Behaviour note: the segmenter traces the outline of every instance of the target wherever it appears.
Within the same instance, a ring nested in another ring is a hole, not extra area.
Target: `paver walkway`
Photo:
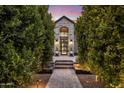
[[[82,88],[82,86],[74,70],[75,69],[54,69],[53,73],[50,78],[47,84],[46,88]]]

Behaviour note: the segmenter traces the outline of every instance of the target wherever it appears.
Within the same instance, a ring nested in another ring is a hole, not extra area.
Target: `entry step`
[[[73,61],[71,60],[66,60],[62,59],[64,60],[57,60],[54,62],[72,62],[73,64]]]
[[[73,65],[55,65],[55,69],[74,69]]]
[[[54,64],[59,65],[73,65],[73,62],[57,62]]]

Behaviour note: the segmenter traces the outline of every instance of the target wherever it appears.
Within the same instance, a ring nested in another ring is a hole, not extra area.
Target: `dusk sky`
[[[76,5],[50,5],[49,8],[49,12],[52,14],[53,20],[56,20],[62,16],[66,16],[71,19],[74,20],[76,20],[78,16],[79,18],[80,14],[81,16],[82,6]]]

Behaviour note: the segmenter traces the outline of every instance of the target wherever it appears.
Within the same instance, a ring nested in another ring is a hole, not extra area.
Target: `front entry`
[[[60,49],[61,55],[67,55],[68,53],[68,37],[60,37]]]
[[[68,55],[68,28],[66,27],[61,27],[60,30],[60,51],[61,55]]]

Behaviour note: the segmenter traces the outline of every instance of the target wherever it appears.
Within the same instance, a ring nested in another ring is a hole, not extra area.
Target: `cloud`
[[[52,14],[53,18],[53,19],[57,19],[59,17],[64,16],[62,15],[68,16],[74,19],[75,20],[80,14],[81,16],[82,7],[78,5],[51,5],[49,8],[49,12]]]

